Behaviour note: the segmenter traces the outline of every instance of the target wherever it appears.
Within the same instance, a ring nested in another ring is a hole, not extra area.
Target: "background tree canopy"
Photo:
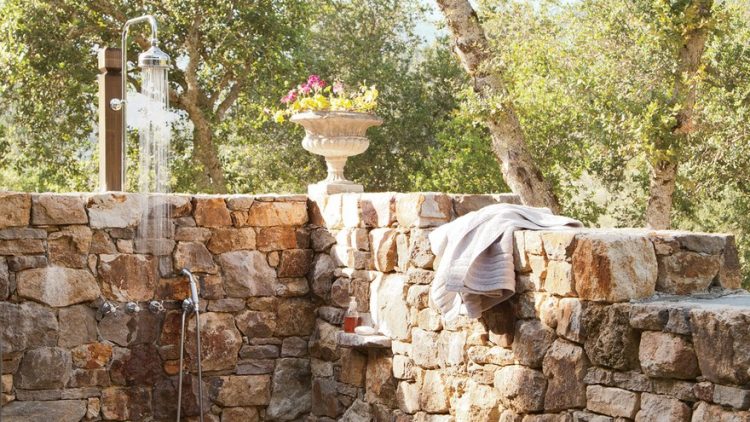
[[[475,193],[507,191],[480,115],[487,110],[470,88],[470,83],[451,51],[451,40],[439,34],[426,42],[415,29],[427,17],[427,2],[416,0],[292,0],[216,1],[6,0],[0,4],[0,189],[35,191],[96,191],[96,47],[117,45],[124,18],[153,12],[161,24],[162,48],[173,57],[171,102],[181,115],[174,128],[173,190],[196,192],[303,192],[308,184],[325,176],[323,160],[301,149],[302,130],[292,124],[274,124],[268,114],[289,87],[312,73],[354,84],[364,79],[380,88],[382,126],[371,130],[371,149],[349,161],[347,174],[370,190],[428,190]],[[565,212],[593,226],[643,226],[649,187],[649,165],[658,157],[679,160],[671,224],[680,229],[730,232],[737,236],[745,268],[750,260],[750,39],[750,4],[745,0],[714,0],[708,25],[701,65],[689,82],[696,84],[692,131],[680,140],[664,136],[677,114],[673,93],[680,39],[690,27],[691,0],[577,0],[484,0],[475,3],[491,47],[492,66],[501,72],[514,103],[532,155],[560,199]],[[130,51],[135,58],[145,35],[139,26]],[[138,156],[137,146],[132,144],[129,155]],[[132,85],[138,86],[137,72],[132,72]]]

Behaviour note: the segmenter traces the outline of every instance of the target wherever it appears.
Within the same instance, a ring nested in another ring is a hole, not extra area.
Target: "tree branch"
[[[231,88],[225,99],[217,106],[215,113],[216,119],[219,121],[223,121],[225,115],[228,110],[236,101],[239,95],[242,85],[242,81],[236,81],[234,85]]]

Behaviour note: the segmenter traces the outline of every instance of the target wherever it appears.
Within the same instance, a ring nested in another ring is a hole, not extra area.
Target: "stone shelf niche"
[[[340,332],[338,335],[338,344],[340,347],[360,349],[390,349],[392,343],[389,337],[382,335],[368,335],[368,336],[351,333]]]
[[[549,232],[520,231],[515,234],[517,295],[478,318],[444,321],[430,305],[429,290],[436,264],[427,235],[436,227],[489,204],[519,201],[514,195],[451,195],[436,193],[351,193],[312,198],[303,195],[155,196],[149,203],[166,205],[172,210],[165,238],[156,242],[137,239],[138,228],[144,221],[139,194],[37,194],[0,192],[0,333],[4,346],[2,384],[3,420],[175,420],[180,301],[188,295],[187,284],[178,271],[186,266],[201,278],[204,387],[211,421],[395,421],[402,422],[567,421],[701,421],[750,419],[750,298],[740,287],[739,260],[732,235],[634,229]],[[371,313],[382,335],[377,348],[357,346],[375,339],[342,335],[341,321],[351,294],[357,298],[360,315]],[[102,299],[121,305],[135,300],[144,310],[153,299],[165,301],[166,312],[96,315]],[[196,378],[187,376],[183,414],[193,419],[197,416]],[[187,365],[194,370],[193,323],[188,325]]]

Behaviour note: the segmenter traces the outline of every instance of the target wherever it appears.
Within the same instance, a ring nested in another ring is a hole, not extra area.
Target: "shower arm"
[[[152,46],[158,46],[158,29],[156,19],[151,15],[145,15],[125,21],[123,28],[121,38],[121,98],[115,98],[110,101],[110,107],[116,111],[121,111],[122,127],[121,126],[122,136],[122,150],[123,164],[121,170],[121,179],[124,190],[126,169],[125,161],[127,142],[127,123],[126,118],[127,98],[127,44],[129,29],[131,25],[143,22],[148,22],[151,28],[151,35],[150,42]]]

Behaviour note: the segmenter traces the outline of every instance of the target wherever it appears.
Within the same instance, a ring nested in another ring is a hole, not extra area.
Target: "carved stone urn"
[[[346,179],[344,173],[344,168],[348,157],[360,154],[367,150],[369,141],[365,134],[369,127],[381,125],[384,121],[373,114],[357,112],[333,111],[318,111],[299,113],[291,116],[290,120],[301,125],[305,128],[306,134],[302,142],[303,148],[311,153],[324,156],[327,166],[327,179],[308,186],[308,194],[312,196],[327,195],[348,192],[363,192],[363,186]]]

